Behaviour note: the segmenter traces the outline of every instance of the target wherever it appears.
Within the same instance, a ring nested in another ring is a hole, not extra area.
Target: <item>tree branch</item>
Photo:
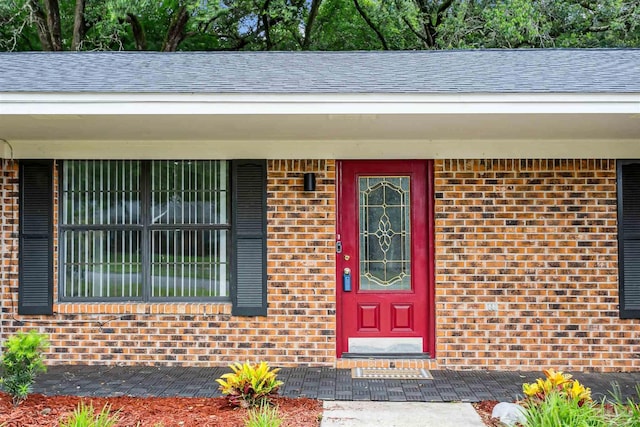
[[[442,14],[447,11],[452,4],[454,0],[446,0],[441,4],[440,4],[437,10],[437,14]]]
[[[263,23],[263,27],[265,36],[266,50],[272,50],[273,45],[272,44],[270,30],[271,26],[270,25],[270,19],[268,15],[267,10],[270,4],[270,0],[266,0],[262,8],[261,15],[261,19]]]
[[[610,29],[610,25],[604,25],[602,26],[593,26],[589,27],[588,31],[593,32],[604,32],[609,30]]]
[[[365,21],[370,28],[375,32],[382,45],[384,50],[389,50],[388,45],[384,36],[368,16],[359,3],[358,0],[353,0],[355,6],[357,10],[361,16]]]
[[[167,35],[162,50],[164,52],[175,52],[180,43],[184,40],[185,36],[184,32],[189,19],[189,15],[186,7],[182,4],[178,9],[167,31]]]
[[[444,18],[446,12],[452,4],[454,0],[446,0],[438,6],[436,13],[436,20],[434,25],[429,22],[428,27],[428,35],[430,42],[430,47],[434,48],[437,47],[438,39],[438,30]]]
[[[85,0],[76,0],[76,3],[74,15],[73,36],[72,41],[71,50],[79,50],[81,44],[84,38],[86,29],[85,17],[84,13],[85,9]]]
[[[208,32],[210,27],[217,19],[221,17],[224,13],[223,11],[216,13],[215,15],[205,22],[201,22],[198,26],[198,30],[200,33],[204,33]]]
[[[592,5],[590,1],[586,0],[580,0],[576,2],[582,7],[592,12],[595,12],[595,7]]]
[[[452,4],[454,0],[445,0],[438,8],[436,14],[436,20],[435,27],[438,28],[441,24],[445,13]]]
[[[62,51],[61,25],[59,7],[58,0],[45,0],[45,7],[47,11],[47,20],[52,49],[52,50],[57,51]]]
[[[312,28],[314,24],[316,18],[318,14],[319,8],[322,0],[312,0],[307,22],[305,26],[304,39],[302,43],[302,50],[308,50],[310,46]]]
[[[42,48],[43,51],[53,51],[53,47],[51,41],[51,39],[47,22],[46,15],[40,6],[39,2],[36,0],[29,0],[28,4],[31,12],[30,13],[31,18],[35,24]]]
[[[134,38],[137,50],[142,51],[147,49],[147,45],[146,36],[143,28],[137,16],[131,13],[127,13],[126,21],[130,24]]]
[[[402,19],[408,27],[413,34],[414,34],[424,43],[425,47],[429,47],[429,39],[427,38],[421,33],[416,29],[413,26],[404,15]]]

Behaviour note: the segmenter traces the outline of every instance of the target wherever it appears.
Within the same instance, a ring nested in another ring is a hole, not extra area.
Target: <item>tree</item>
[[[396,50],[419,49],[424,48],[420,40],[413,32],[409,31],[405,21],[416,22],[417,18],[417,10],[411,1],[367,0],[324,0],[317,19],[316,36],[314,40],[316,50],[372,50],[381,49]]]
[[[47,51],[76,50],[121,50],[125,49],[175,51],[186,38],[198,33],[221,12],[215,4],[194,0],[143,0],[135,2],[124,0],[97,0],[89,2],[85,0],[8,0],[0,10],[0,21],[3,25],[2,40],[2,47],[8,50],[33,50],[35,43],[32,35],[37,34],[39,49]]]
[[[191,50],[339,50],[555,47],[640,47],[640,0],[305,0],[115,0],[0,0],[0,50],[151,50],[162,51]]]
[[[7,0],[0,4],[0,47],[4,50],[156,50],[168,52],[180,49],[189,50],[285,50],[310,49],[312,45],[312,31],[323,0],[224,0],[220,1],[196,0],[141,0],[134,2],[122,0]]]
[[[537,1],[523,0],[502,0],[498,1],[468,1],[458,2],[440,28],[441,48],[509,48],[532,47],[538,48],[557,47],[640,47],[640,0],[541,0]]]

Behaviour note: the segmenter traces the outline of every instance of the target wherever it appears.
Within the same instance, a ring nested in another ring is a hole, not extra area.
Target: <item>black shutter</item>
[[[232,241],[233,247],[232,269],[233,273],[232,292],[232,315],[245,316],[258,316],[267,315],[266,239],[266,160],[237,160],[232,162],[233,215],[232,220],[233,237]]]
[[[619,289],[620,318],[640,318],[640,161],[620,160],[617,163],[618,211]]]
[[[53,315],[53,162],[49,160],[20,161],[19,188],[19,208],[20,212],[19,227],[19,286],[18,313],[24,315],[30,314],[37,315]]]

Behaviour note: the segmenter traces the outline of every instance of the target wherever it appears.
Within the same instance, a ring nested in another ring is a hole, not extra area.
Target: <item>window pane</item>
[[[410,247],[411,243],[410,218],[410,194],[409,177],[360,177],[359,182],[359,211],[360,279],[360,290],[374,291],[397,290],[411,290],[410,274],[411,266]]]
[[[67,230],[62,235],[65,247],[63,271],[63,298],[99,298],[129,297],[133,298],[142,296],[142,273],[140,249],[140,232],[136,230],[110,230],[75,231]]]
[[[140,161],[98,161],[75,160],[64,162],[62,198],[63,198],[63,224],[72,225],[138,224],[141,220],[140,213]]]
[[[225,297],[229,295],[228,285],[227,250],[227,230],[153,230],[151,234],[152,257],[151,272],[152,289],[151,296],[155,298],[160,297]]]
[[[227,224],[227,202],[229,195],[227,189],[227,163],[223,161],[152,161],[152,186],[151,190],[152,224]]]

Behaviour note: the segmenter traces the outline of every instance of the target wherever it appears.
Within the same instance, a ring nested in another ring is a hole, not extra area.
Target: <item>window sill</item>
[[[197,315],[217,315],[221,314],[230,315],[232,308],[231,302],[185,302],[147,303],[123,302],[106,303],[98,302],[94,303],[86,302],[59,302],[54,305],[54,312],[61,314],[174,314]]]

